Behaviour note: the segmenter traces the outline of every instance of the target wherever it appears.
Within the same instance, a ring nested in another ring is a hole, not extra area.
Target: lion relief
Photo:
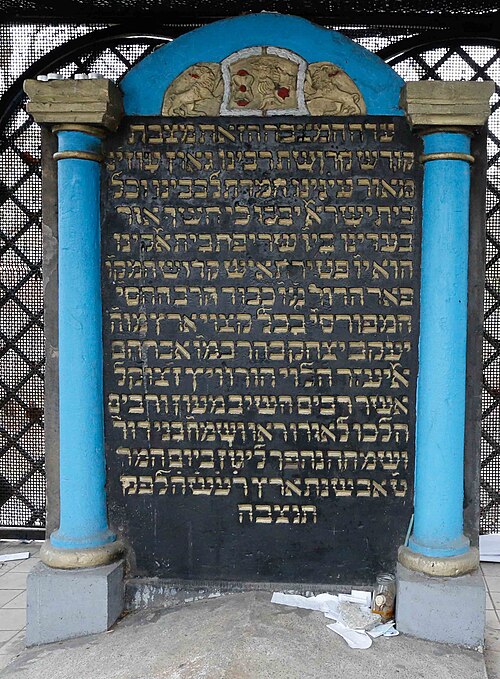
[[[346,73],[332,63],[328,62],[319,62],[308,65],[304,87],[304,94],[307,108],[312,116],[327,115],[343,116],[352,115],[362,115],[366,113],[366,107],[362,95],[353,81]]]
[[[165,93],[162,109],[162,115],[171,116],[215,116],[219,114],[224,89],[220,65],[216,63],[198,63],[187,69],[175,79]]]

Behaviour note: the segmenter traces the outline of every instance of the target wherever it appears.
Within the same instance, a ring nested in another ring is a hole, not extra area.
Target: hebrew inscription
[[[112,520],[135,548],[139,572],[168,577],[251,579],[330,582],[334,573],[360,581],[378,568],[392,567],[411,515],[414,459],[415,391],[417,364],[421,178],[417,148],[404,120],[397,118],[130,118],[107,147],[103,195],[103,260],[106,434]]]

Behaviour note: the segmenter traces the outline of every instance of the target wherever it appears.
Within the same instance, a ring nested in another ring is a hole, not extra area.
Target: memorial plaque
[[[414,462],[415,406],[419,324],[419,272],[422,182],[418,143],[403,118],[397,117],[278,117],[128,118],[107,145],[103,189],[103,270],[106,433],[110,519],[136,551],[137,573],[170,578],[331,582],[370,582],[379,569],[393,569],[411,517]]]

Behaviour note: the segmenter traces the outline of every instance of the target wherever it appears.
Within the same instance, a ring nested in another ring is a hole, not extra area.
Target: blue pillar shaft
[[[417,386],[416,466],[414,532],[408,544],[412,550],[431,557],[449,557],[465,553],[470,546],[463,534],[465,396],[466,364],[469,215],[470,167],[467,160],[452,159],[444,160],[429,159],[425,164],[424,177],[420,340],[419,345],[419,372]],[[426,135],[424,139],[424,154],[447,153],[470,154],[470,139],[466,134],[445,132]]]
[[[100,282],[100,164],[96,160],[69,158],[58,160],[59,288],[59,367],[60,431],[60,527],[50,538],[54,548],[81,549],[101,546],[113,541],[116,537],[108,530],[106,506],[103,409],[101,289]],[[69,151],[99,153],[101,149],[100,139],[87,133],[70,131],[59,131],[59,152]]]

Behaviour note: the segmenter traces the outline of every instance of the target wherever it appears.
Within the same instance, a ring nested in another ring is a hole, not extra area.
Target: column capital
[[[490,114],[489,100],[495,90],[493,82],[462,82],[420,81],[406,83],[401,92],[400,105],[405,111],[407,120],[412,128],[421,129],[443,128],[454,127],[470,129],[479,128],[485,124]]]
[[[27,110],[38,124],[61,125],[69,125],[77,127],[89,127],[88,131],[95,133],[113,131],[117,129],[123,115],[122,93],[119,89],[111,80],[102,78],[85,80],[54,80],[48,81],[28,80],[24,81],[24,89],[30,100],[27,106]]]

